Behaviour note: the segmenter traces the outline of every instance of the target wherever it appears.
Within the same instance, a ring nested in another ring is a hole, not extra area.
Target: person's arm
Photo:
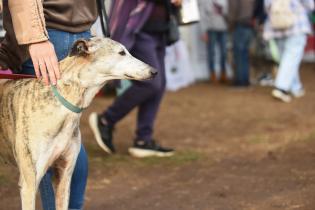
[[[43,10],[43,5],[41,0],[9,0],[9,8],[12,18],[13,26],[15,33],[15,35],[19,45],[28,45],[29,53],[33,63],[36,75],[38,78],[43,77],[45,83],[49,85],[49,79],[52,84],[56,84],[56,80],[60,78],[59,66],[56,54],[53,45],[50,43],[46,29],[46,28]]]

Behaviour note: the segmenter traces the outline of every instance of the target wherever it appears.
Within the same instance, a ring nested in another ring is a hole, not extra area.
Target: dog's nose
[[[155,69],[151,69],[151,74],[152,76],[156,76],[158,73],[159,72]]]

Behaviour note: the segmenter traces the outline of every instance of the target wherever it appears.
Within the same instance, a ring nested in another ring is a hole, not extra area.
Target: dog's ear
[[[88,41],[85,39],[80,39],[76,41],[75,41],[69,54],[70,57],[75,56],[86,56],[90,54],[89,49]]]

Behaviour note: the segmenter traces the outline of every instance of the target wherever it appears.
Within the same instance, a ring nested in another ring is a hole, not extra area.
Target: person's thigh
[[[160,60],[158,52],[166,49],[162,45],[163,40],[162,37],[150,35],[145,33],[139,33],[136,38],[135,46],[131,49],[131,54],[138,59],[146,63],[155,68],[158,72],[157,76],[154,77],[154,79],[143,81],[134,81],[133,83],[137,85],[144,86],[148,85],[158,89],[162,86],[162,76],[161,71],[163,71],[164,67]]]
[[[220,47],[222,51],[222,52],[226,52],[226,44],[227,36],[226,32],[223,31],[219,33],[218,40]]]
[[[86,152],[84,147],[82,144],[81,148],[72,177],[71,184],[70,192],[69,209],[82,209],[84,203],[85,191],[87,182],[88,172],[88,161]]]
[[[304,49],[306,44],[306,39],[307,39],[305,34],[300,34],[302,35],[298,35],[286,38],[286,42],[285,40],[283,55],[282,55],[277,76],[276,83],[276,87],[287,91],[290,91],[292,87],[292,84],[295,78],[299,71],[299,67],[304,53]]]
[[[208,39],[209,38],[208,42],[209,48],[212,53],[214,53],[215,47],[218,37],[218,36],[217,32],[213,31],[209,31],[208,35],[209,35]]]
[[[72,46],[75,41],[80,38],[90,38],[91,36],[90,32],[88,31],[80,33],[70,33],[58,30],[52,29],[48,29],[49,39],[49,40],[54,46],[54,47],[58,60],[59,61],[67,57]],[[22,72],[20,73],[26,74],[30,74],[35,75],[35,72],[33,64],[31,59],[28,59],[27,61],[23,63],[22,68]]]

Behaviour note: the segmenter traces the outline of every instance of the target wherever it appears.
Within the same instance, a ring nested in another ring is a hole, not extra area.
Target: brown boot
[[[217,79],[216,80],[216,75],[214,71],[212,71],[210,75],[210,82],[212,83],[216,83]]]
[[[228,81],[228,77],[227,79],[226,73],[227,72],[223,71],[221,73],[220,79],[220,83],[227,83]]]

